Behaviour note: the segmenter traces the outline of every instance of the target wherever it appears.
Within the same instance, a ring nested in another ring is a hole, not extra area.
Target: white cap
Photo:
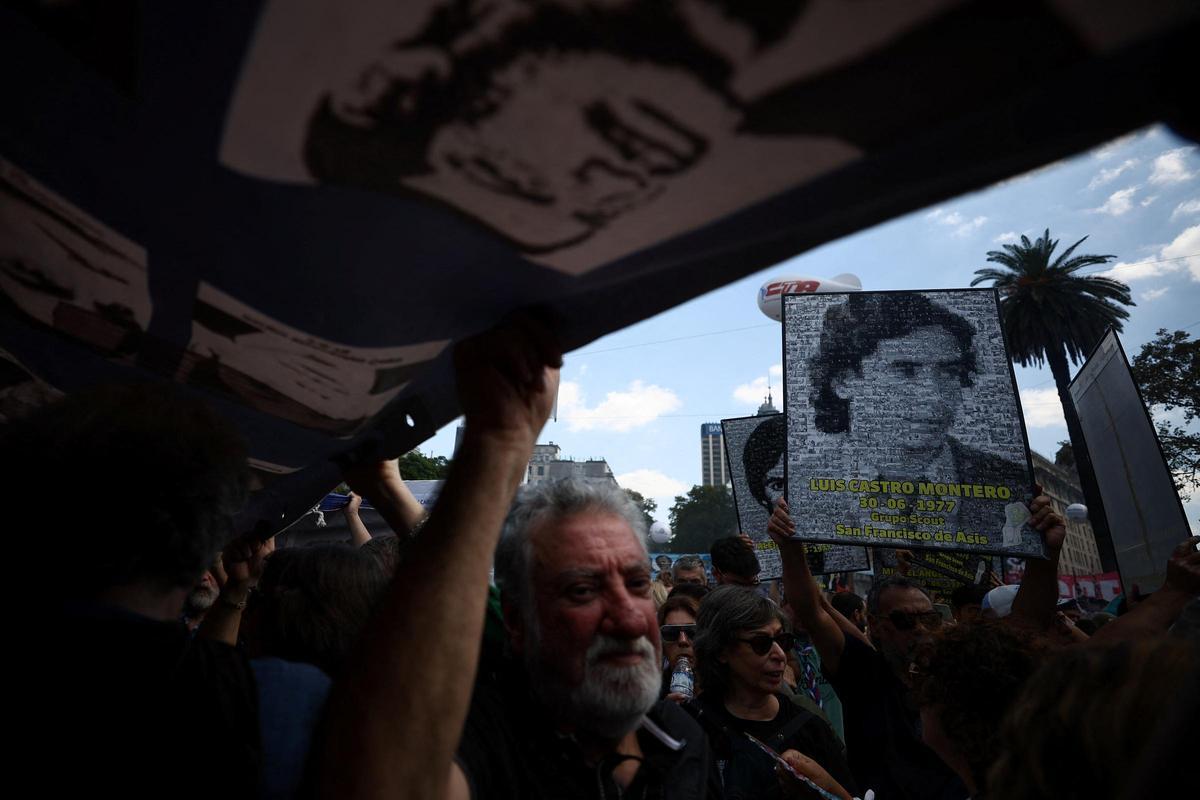
[[[1007,617],[1011,612],[1013,602],[1019,589],[1019,585],[1004,585],[993,589],[986,594],[981,604],[981,609],[986,611],[990,609],[996,617]]]

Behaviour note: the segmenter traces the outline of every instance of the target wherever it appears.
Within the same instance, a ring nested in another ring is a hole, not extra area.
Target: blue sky
[[[865,290],[958,288],[968,286],[975,269],[987,266],[985,253],[1023,234],[1033,239],[1048,227],[1062,249],[1085,235],[1089,239],[1077,252],[1116,254],[1117,261],[1108,274],[1130,284],[1136,302],[1121,338],[1131,358],[1160,326],[1200,336],[1200,151],[1163,127],[1152,127],[1035,171],[835,241],[601,339],[565,357],[557,421],[549,421],[540,440],[559,443],[566,458],[606,458],[621,484],[656,499],[663,522],[674,497],[700,481],[700,423],[755,413],[769,378],[779,407],[781,350],[779,325],[761,314],[756,303],[757,290],[767,279],[783,275],[828,277],[847,272],[858,275]],[[1050,370],[1016,368],[1031,447],[1049,457],[1067,436]],[[454,441],[453,423],[419,448],[427,454],[450,456]],[[1194,529],[1200,528],[1200,495],[1185,509]]]

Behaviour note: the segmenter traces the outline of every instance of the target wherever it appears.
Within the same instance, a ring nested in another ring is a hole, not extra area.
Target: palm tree
[[[1085,496],[1094,513],[1090,514],[1103,555],[1111,546],[1091,463],[1074,406],[1067,393],[1071,376],[1067,362],[1080,363],[1110,328],[1121,331],[1129,313],[1123,306],[1133,306],[1129,287],[1120,281],[1096,275],[1077,275],[1082,268],[1106,264],[1117,257],[1110,255],[1073,255],[1086,236],[1054,258],[1059,241],[1051,239],[1048,228],[1035,242],[1022,235],[1020,244],[1005,244],[1002,251],[989,251],[986,260],[1002,267],[978,269],[971,286],[990,280],[1001,295],[1001,317],[1012,359],[1023,366],[1049,364],[1057,388]]]

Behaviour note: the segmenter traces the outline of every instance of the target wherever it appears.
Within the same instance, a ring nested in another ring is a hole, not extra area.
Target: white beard
[[[526,665],[533,680],[534,691],[549,708],[558,712],[575,727],[605,738],[619,738],[637,728],[642,718],[657,702],[661,687],[662,676],[658,666],[660,659],[649,639],[644,636],[634,640],[620,639],[598,634],[586,652],[584,676],[579,685],[566,688],[556,676],[548,674],[541,662],[541,644],[534,628],[535,635],[529,639],[525,654]],[[614,653],[638,653],[643,657],[638,664],[626,666],[610,666],[601,661],[602,657]]]

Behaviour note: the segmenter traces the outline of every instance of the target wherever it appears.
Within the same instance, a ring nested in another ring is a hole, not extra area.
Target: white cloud
[[[1164,286],[1159,288],[1145,291],[1139,295],[1139,300],[1146,302],[1152,301],[1162,297],[1169,291],[1169,287]]]
[[[1191,275],[1193,281],[1200,282],[1200,254],[1200,230],[1200,223],[1186,229],[1161,251],[1161,258],[1168,259],[1174,258],[1182,260],[1173,262],[1177,270],[1180,264],[1187,268]]]
[[[993,239],[993,242],[1000,244],[1011,242],[1016,242],[1019,238],[1019,234],[1014,231],[1009,231],[1000,234]]]
[[[751,382],[737,386],[734,390],[732,395],[734,399],[742,403],[753,406],[757,406],[761,404],[767,396],[768,390],[768,382],[766,377],[758,377]]]
[[[941,225],[954,228],[950,235],[961,238],[968,236],[985,224],[988,218],[981,215],[968,220],[958,211],[947,211],[943,208],[939,207],[925,215],[926,219]]]
[[[1170,243],[1164,246],[1150,259],[1144,262],[1119,263],[1107,270],[1095,274],[1119,280],[1126,283],[1178,272],[1186,268],[1190,273],[1193,280],[1200,282],[1200,256],[1194,255],[1200,252],[1200,223],[1184,230]]]
[[[1101,213],[1108,214],[1115,217],[1126,213],[1133,207],[1132,198],[1138,189],[1135,185],[1125,189],[1119,190],[1110,195],[1107,201],[1101,206],[1092,210],[1093,213]]]
[[[1060,399],[1056,388],[1021,389],[1020,396],[1025,422],[1028,428],[1066,427]]]
[[[961,225],[954,230],[952,235],[957,237],[964,238],[975,232],[985,224],[988,218],[982,215],[975,217],[969,221]]]
[[[760,376],[748,383],[741,384],[734,389],[732,395],[735,400],[748,405],[756,407],[762,403],[770,391],[778,388],[783,373],[781,364],[775,364],[769,368],[768,373],[771,378],[777,380],[769,380],[767,376]]]
[[[1144,262],[1134,262],[1130,263],[1122,262],[1113,265],[1110,269],[1095,274],[1096,275],[1115,279],[1126,283],[1160,276],[1180,270],[1179,263],[1162,263],[1151,260]]]
[[[1143,207],[1147,207],[1158,199],[1158,195],[1152,195],[1141,200],[1140,205]]]
[[[558,418],[567,423],[571,431],[597,430],[617,432],[623,432],[647,425],[664,414],[677,410],[683,403],[673,391],[653,384],[648,385],[639,380],[633,380],[626,391],[608,392],[604,400],[591,408],[587,405],[585,393],[578,382],[565,381],[560,385],[558,403]]]
[[[1141,162],[1135,158],[1131,158],[1126,160],[1119,165],[1113,168],[1103,169],[1096,175],[1092,178],[1088,186],[1089,189],[1095,189],[1108,183],[1114,180],[1122,174],[1135,167]]]
[[[1149,180],[1152,184],[1168,184],[1184,182],[1197,176],[1198,172],[1188,170],[1187,158],[1196,148],[1192,146],[1188,146],[1166,151],[1155,158],[1153,172]]]
[[[1200,213],[1200,198],[1185,201],[1176,206],[1171,215],[1172,222],[1179,217],[1193,214]]]
[[[669,498],[686,493],[690,486],[663,473],[656,470],[642,468],[614,476],[621,487],[634,490],[648,498]],[[659,506],[659,512],[664,511],[661,500]]]

